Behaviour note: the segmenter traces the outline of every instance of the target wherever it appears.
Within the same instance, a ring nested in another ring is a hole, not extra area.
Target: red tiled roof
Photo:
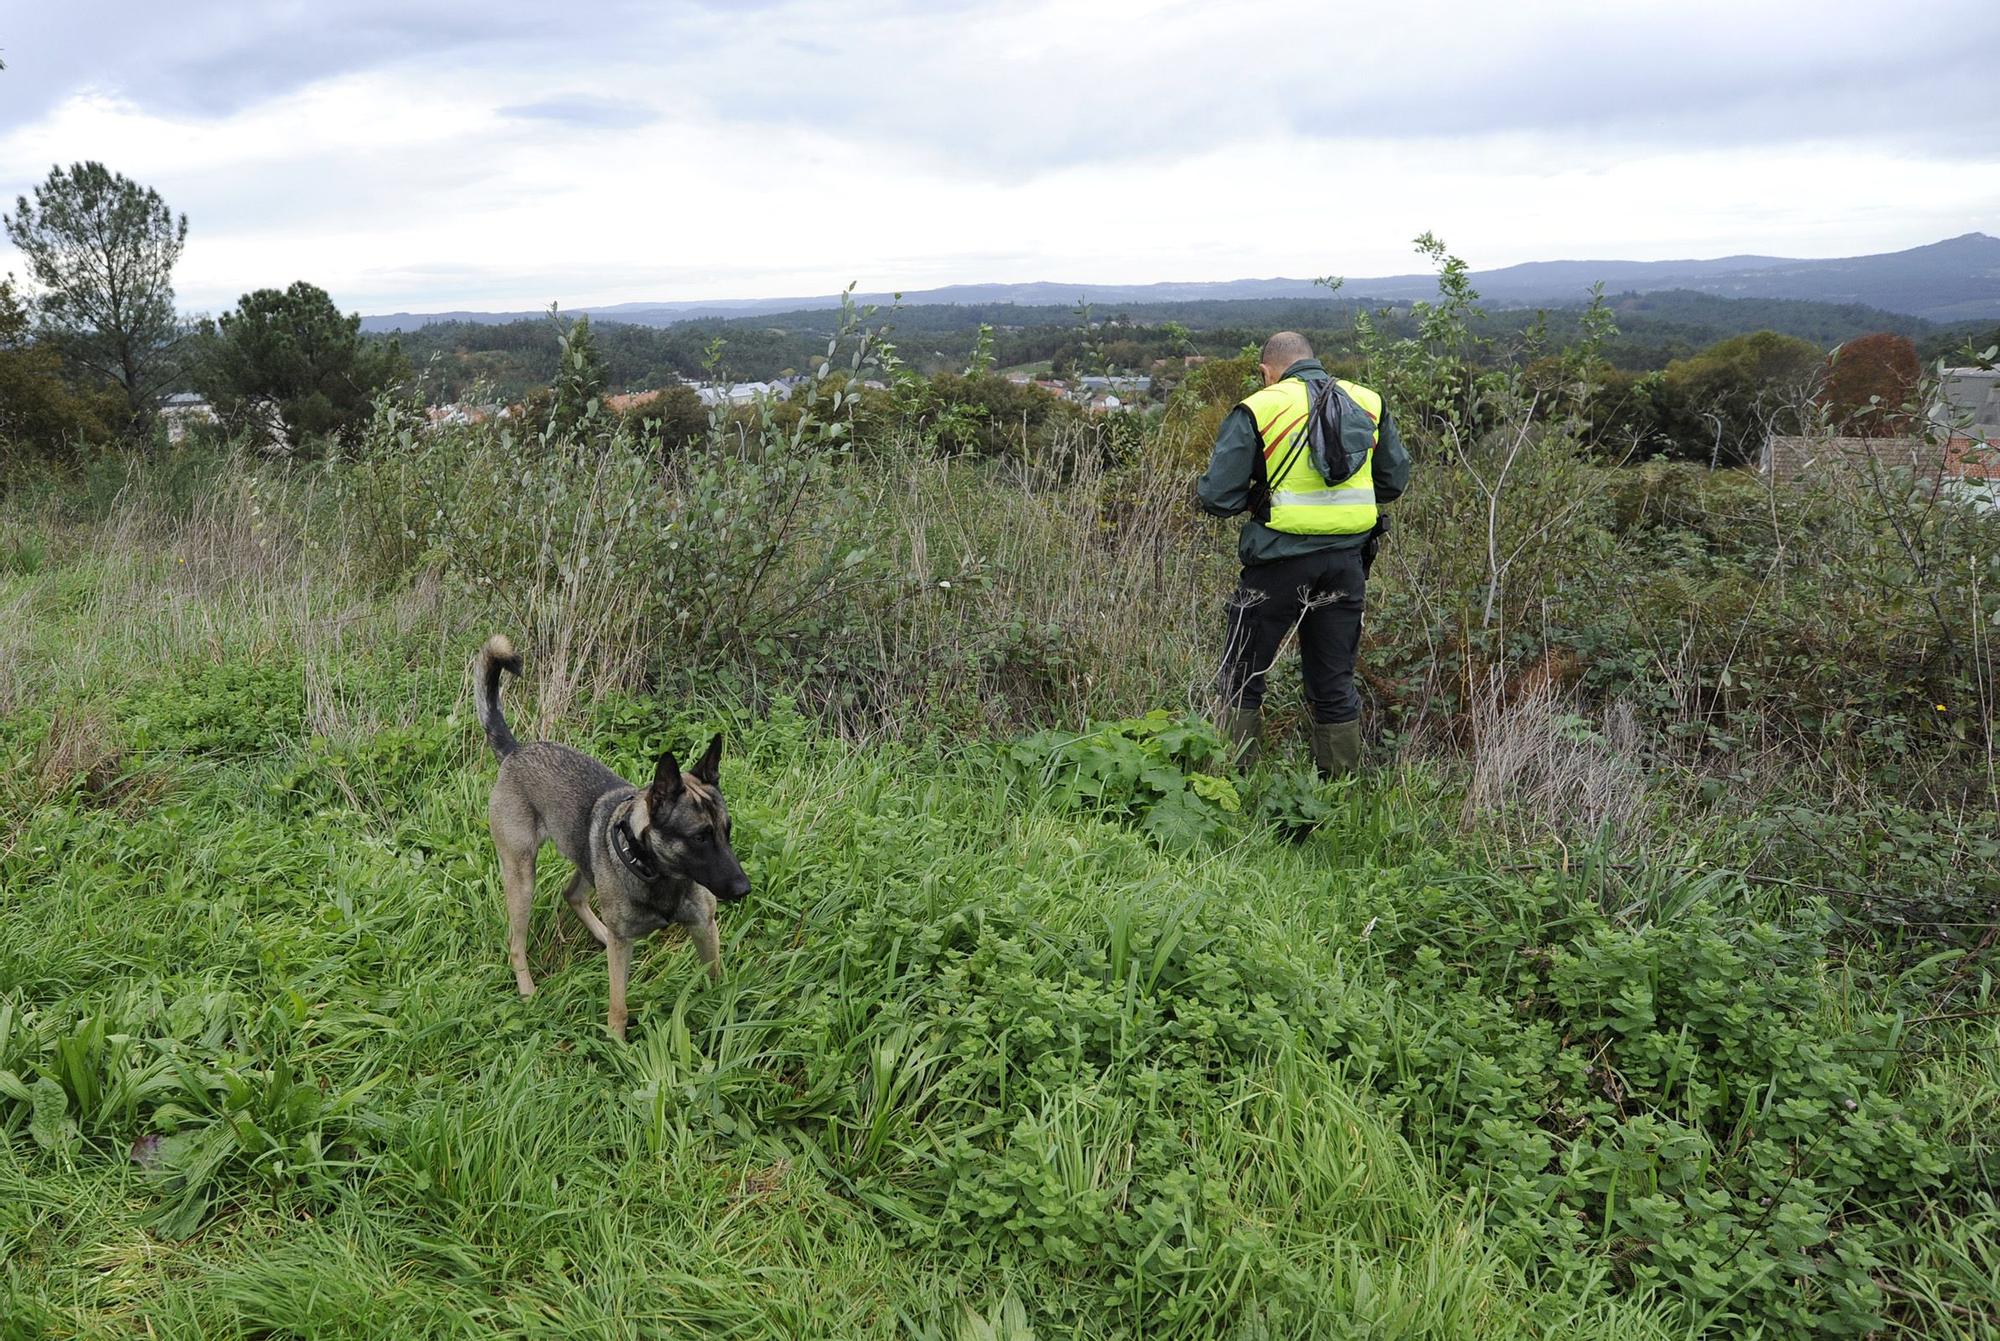
[[[2000,444],[1967,437],[1954,437],[1946,445],[1944,472],[1963,479],[2000,479]]]

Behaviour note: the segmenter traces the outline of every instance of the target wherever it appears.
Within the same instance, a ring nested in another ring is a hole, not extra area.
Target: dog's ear
[[[704,754],[691,770],[692,776],[710,788],[719,784],[719,769],[723,746],[723,733],[717,732],[713,737]]]
[[[659,756],[654,777],[646,792],[646,802],[650,813],[657,815],[671,807],[679,797],[684,787],[681,769],[673,752],[669,749]]]

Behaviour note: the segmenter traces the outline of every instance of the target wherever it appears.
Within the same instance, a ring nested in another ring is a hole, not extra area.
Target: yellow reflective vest
[[[1307,438],[1312,384],[1300,377],[1287,377],[1248,396],[1241,404],[1252,414],[1261,443],[1270,495],[1270,516],[1264,523],[1274,530],[1294,534],[1358,534],[1372,530],[1378,518],[1372,467],[1382,409],[1382,396],[1368,388],[1340,379],[1339,384],[1377,426],[1367,459],[1348,479],[1332,486],[1313,468]]]

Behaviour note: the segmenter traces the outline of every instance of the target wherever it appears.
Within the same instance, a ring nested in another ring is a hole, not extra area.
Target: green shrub
[[[683,383],[676,383],[636,403],[623,413],[623,428],[633,439],[641,441],[650,439],[659,442],[663,461],[708,435],[711,415],[695,389]]]
[[[1831,1028],[1825,1017],[1823,914],[1797,927],[1728,918],[1705,902],[1655,926],[1622,927],[1578,909],[1547,906],[1545,928],[1447,963],[1441,950],[1487,931],[1461,919],[1473,909],[1442,892],[1420,903],[1384,908],[1371,940],[1395,967],[1405,995],[1436,1002],[1431,1023],[1394,1044],[1398,1060],[1376,1072],[1385,1093],[1443,1143],[1443,1156],[1523,1230],[1522,1246],[1552,1268],[1573,1267],[1592,1251],[1612,1254],[1630,1286],[1664,1289],[1720,1320],[1758,1321],[1784,1335],[1863,1335],[1878,1327],[1885,1302],[1872,1271],[1899,1231],[1892,1207],[1904,1199],[1963,1198],[1972,1156],[1936,1093],[1900,1091],[1886,1062],[1905,1026],[1901,1009],[1874,1008]],[[1354,1039],[1362,1057],[1380,1058],[1384,1040],[1369,1030]]]
[[[307,1205],[335,1194],[352,1157],[381,1138],[382,1127],[363,1101],[371,1084],[335,1089],[322,1077],[297,1069],[284,1053],[285,1036],[305,1022],[304,1002],[274,1008],[258,1021],[244,1015],[243,1003],[219,992],[167,1000],[158,989],[114,993],[98,1013],[82,1016],[38,1010],[14,997],[0,997],[0,1134],[21,1131],[46,1158],[72,1160],[89,1151],[137,1166],[154,1203],[144,1222],[164,1238],[185,1238],[195,1232],[216,1202],[248,1181],[305,1195]]]
[[[302,674],[296,663],[247,663],[226,661],[189,668],[181,678],[144,685],[119,705],[118,712],[126,739],[134,749],[210,756],[224,760],[240,760],[266,755],[283,745],[300,742],[305,737],[305,704]]]
[[[1229,779],[1228,748],[1208,723],[1156,710],[1143,718],[1105,724],[1080,736],[1060,731],[1043,732],[1007,747],[1002,756],[1015,780],[1048,792],[1061,807],[1132,823],[1164,846],[1184,846],[1220,835],[1242,807],[1235,785]]]

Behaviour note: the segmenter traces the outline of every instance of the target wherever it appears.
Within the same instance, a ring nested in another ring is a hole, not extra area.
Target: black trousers
[[[1331,723],[1356,720],[1361,712],[1354,671],[1363,612],[1366,578],[1359,548],[1330,549],[1245,568],[1228,604],[1226,641],[1219,690],[1228,706],[1249,710],[1260,709],[1265,696],[1267,674],[1287,633],[1297,627],[1305,694],[1314,722]]]

